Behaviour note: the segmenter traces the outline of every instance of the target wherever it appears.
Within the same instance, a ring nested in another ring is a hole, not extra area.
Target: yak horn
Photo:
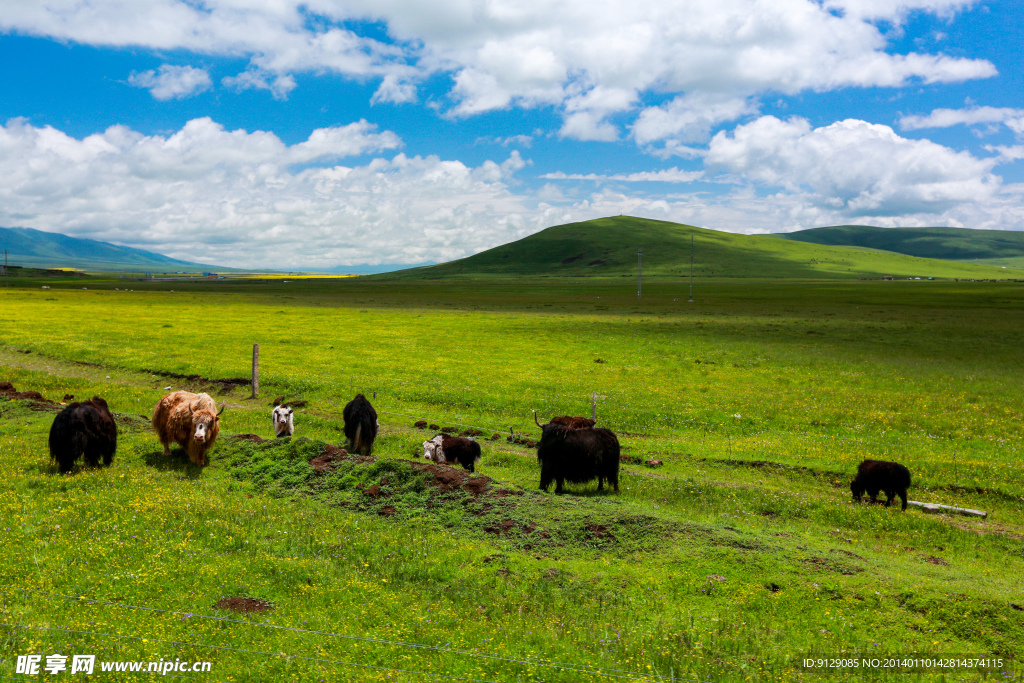
[[[217,414],[218,417],[223,413],[226,407],[226,403],[224,404],[223,404],[220,410]]]
[[[537,426],[543,428],[543,427],[539,422],[537,419],[537,411],[533,409],[533,414],[535,422]]]

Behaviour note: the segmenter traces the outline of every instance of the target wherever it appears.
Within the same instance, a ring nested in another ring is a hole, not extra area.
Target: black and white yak
[[[438,434],[430,440],[423,442],[424,458],[440,464],[460,465],[469,472],[475,472],[475,467],[481,456],[481,447],[475,440],[464,437],[452,436],[445,434]]]
[[[281,438],[290,437],[294,434],[293,413],[293,409],[287,405],[278,405],[273,410],[272,417],[276,438]]]
[[[376,412],[364,395],[359,394],[346,405],[343,411],[344,427],[344,432],[347,439],[347,448],[349,452],[353,452],[366,456],[371,454],[373,443],[377,435],[379,426]]]
[[[91,400],[71,403],[58,414],[53,421],[49,435],[49,445],[51,460],[56,462],[61,473],[66,473],[72,470],[74,462],[84,454],[84,464],[90,467],[99,467],[101,457],[105,466],[111,464],[117,445],[117,426],[105,400],[95,395]]]
[[[877,495],[880,490],[885,492],[887,497],[885,504],[888,508],[898,494],[902,502],[901,510],[905,511],[907,507],[907,490],[911,484],[911,477],[908,468],[898,463],[893,462],[872,460],[868,459],[861,462],[855,479],[851,481],[850,488],[855,502],[860,502],[866,490],[872,502],[877,502]]]

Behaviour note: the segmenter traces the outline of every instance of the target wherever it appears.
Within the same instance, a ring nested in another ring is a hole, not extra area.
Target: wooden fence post
[[[252,371],[252,398],[254,399],[258,398],[259,388],[259,345],[254,343],[253,348]]]

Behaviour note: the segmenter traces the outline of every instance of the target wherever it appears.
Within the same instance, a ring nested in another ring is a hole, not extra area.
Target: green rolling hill
[[[10,264],[31,267],[54,268],[74,268],[84,270],[119,271],[190,271],[228,270],[221,267],[183,261],[145,250],[114,245],[109,243],[88,239],[83,239],[26,228],[0,228],[0,259],[3,249],[7,249]]]
[[[860,247],[823,245],[764,235],[744,235],[717,231],[663,221],[624,216],[617,216],[551,227],[533,235],[453,262],[374,276],[389,279],[424,279],[461,277],[512,276],[613,277],[636,276],[637,250],[642,248],[644,277],[686,277],[690,267],[690,243],[693,238],[694,263],[693,270],[695,277],[807,278],[876,278],[885,276],[904,277],[973,278],[1024,277],[1024,268],[1005,269],[958,262],[930,259]]]
[[[1024,231],[982,230],[946,227],[886,228],[858,225],[843,225],[810,229],[773,235],[780,238],[823,245],[842,246],[857,246],[928,258],[970,262],[991,265],[1024,268]]]

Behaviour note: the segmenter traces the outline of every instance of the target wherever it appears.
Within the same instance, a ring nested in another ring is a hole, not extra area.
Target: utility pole
[[[693,236],[691,233],[691,244],[690,267],[690,278],[689,299],[689,303],[693,303],[693,298],[692,294],[693,288]]]
[[[638,249],[638,299],[642,298],[641,297],[642,285],[642,258],[643,254],[642,249]]]

